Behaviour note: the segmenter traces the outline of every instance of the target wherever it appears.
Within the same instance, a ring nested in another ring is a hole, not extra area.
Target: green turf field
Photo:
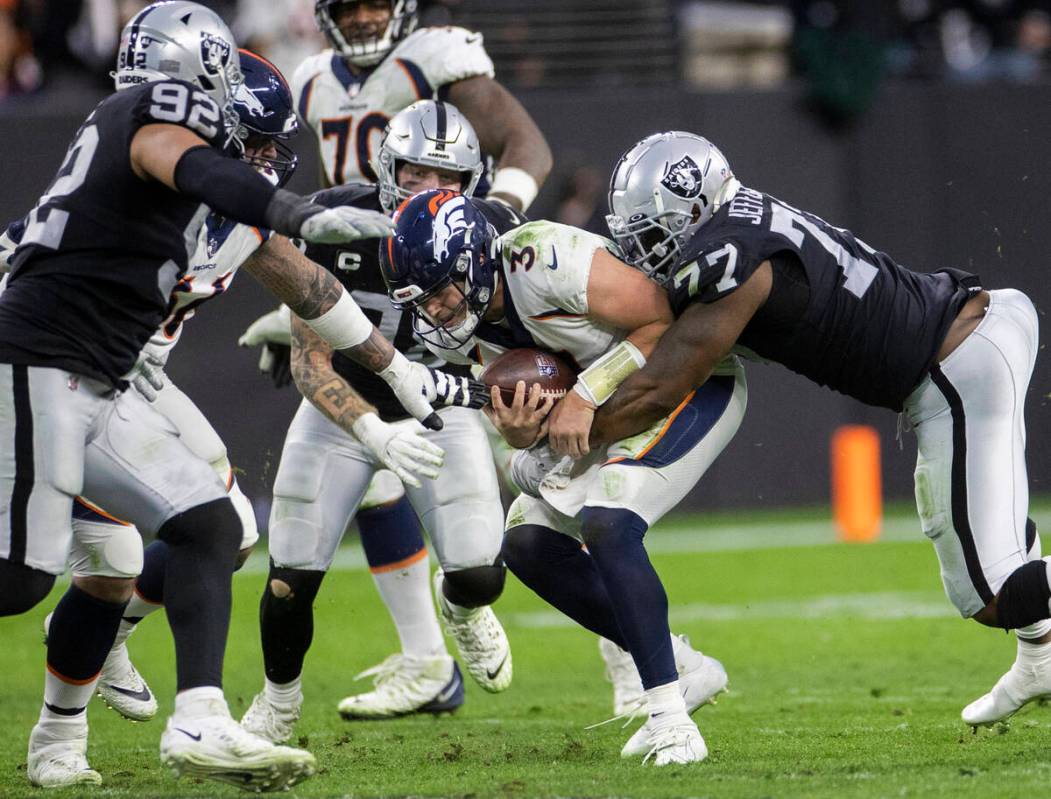
[[[467,705],[451,718],[345,723],[334,712],[339,698],[365,686],[351,677],[394,651],[396,638],[356,549],[348,548],[319,597],[315,642],[305,668],[306,705],[298,742],[315,752],[321,773],[295,790],[295,796],[377,796],[900,797],[1046,797],[1051,779],[1051,708],[1027,707],[1009,727],[974,735],[959,720],[960,707],[989,688],[1013,659],[1013,638],[958,619],[942,595],[934,555],[909,513],[891,515],[883,541],[870,545],[835,544],[828,522],[809,512],[754,516],[678,517],[651,533],[653,558],[668,587],[674,630],[689,633],[695,646],[723,660],[730,675],[730,693],[695,716],[712,753],[704,764],[659,770],[619,759],[619,748],[631,732],[613,723],[588,731],[585,727],[610,716],[610,697],[594,637],[572,626],[513,581],[497,607],[512,641],[516,677],[510,691],[494,697],[469,684]],[[173,691],[172,647],[163,619],[155,615],[131,639],[133,657],[161,700],[162,714],[149,724],[130,724],[95,700],[91,708],[91,763],[106,779],[97,796],[236,796],[241,792],[217,783],[176,782],[158,763],[158,741]],[[39,625],[59,593],[24,618],[0,620],[0,634],[7,656],[0,693],[5,728],[0,740],[0,797],[42,796],[24,780],[25,744],[40,703],[43,654]],[[226,668],[226,690],[235,716],[242,713],[263,679],[255,613],[263,576],[259,559],[236,577],[234,617]],[[1051,508],[1045,507],[1036,519],[1051,530]]]

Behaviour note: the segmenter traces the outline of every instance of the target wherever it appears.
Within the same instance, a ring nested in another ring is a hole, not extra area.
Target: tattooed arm
[[[322,414],[349,433],[353,433],[353,424],[362,414],[375,412],[375,408],[363,398],[332,367],[333,348],[298,317],[293,317],[291,323],[292,346],[291,355],[292,375],[299,390]]]
[[[295,315],[303,319],[314,320],[332,309],[344,294],[344,288],[332,274],[307,258],[285,237],[274,234],[242,266],[276,297],[287,305]],[[371,336],[360,344],[340,350],[345,355],[370,370],[378,373],[389,365],[394,355],[394,347],[373,327]]]

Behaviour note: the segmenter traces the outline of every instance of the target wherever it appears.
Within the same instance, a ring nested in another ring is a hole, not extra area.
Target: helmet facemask
[[[417,21],[417,0],[390,0],[390,16],[383,30],[361,38],[349,39],[336,20],[340,6],[358,3],[364,0],[317,0],[315,7],[315,18],[319,29],[326,37],[333,48],[350,63],[358,67],[370,67],[380,62],[389,52],[396,42],[407,36],[415,29]]]
[[[625,262],[640,270],[648,277],[661,284],[668,280],[684,243],[693,215],[680,210],[668,210],[663,213],[650,216],[636,213],[626,220],[618,214],[610,214],[605,217],[612,237],[623,253]]]

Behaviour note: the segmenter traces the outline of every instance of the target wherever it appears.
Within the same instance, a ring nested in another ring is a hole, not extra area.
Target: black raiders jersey
[[[364,239],[339,245],[307,244],[305,255],[333,273],[380,332],[410,359],[458,376],[470,376],[468,367],[446,363],[429,351],[414,335],[411,312],[398,310],[390,302],[379,264],[379,239]],[[336,350],[332,360],[334,370],[350,384],[359,394],[376,408],[380,417],[387,422],[410,418],[386,383],[376,375]],[[312,196],[314,201],[328,207],[349,206],[382,212],[378,189],[374,184],[351,183],[321,191]],[[502,204],[473,198],[475,204],[500,234],[524,223],[525,219]]]
[[[171,290],[186,270],[208,209],[197,201],[172,190],[157,181],[140,179],[131,168],[130,143],[138,128],[153,123],[177,124],[187,128],[219,150],[227,140],[220,109],[214,100],[188,83],[167,79],[118,91],[98,105],[79,129],[53,182],[26,219],[7,286],[0,299],[0,362],[59,368],[93,377],[120,389],[126,387],[123,378],[134,366],[140,351],[166,317]]]
[[[846,230],[832,226],[811,213],[800,211],[769,195],[743,187],[691,238],[667,287],[672,308],[678,317],[692,301],[712,302],[733,292],[766,260],[772,261],[774,276],[769,298],[744,330],[737,343],[760,356],[868,404],[900,411],[906,398],[925,376],[953,320],[978,284],[976,277],[952,269],[926,274],[905,269]]]

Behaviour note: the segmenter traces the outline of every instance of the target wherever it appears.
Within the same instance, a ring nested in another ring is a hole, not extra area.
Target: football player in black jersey
[[[387,527],[377,530],[378,518],[359,519],[365,551],[379,589],[398,625],[403,650],[367,673],[376,677],[375,690],[345,698],[338,707],[343,718],[383,718],[419,712],[448,712],[463,704],[463,677],[444,645],[427,589],[429,566],[415,516],[427,527],[442,567],[438,603],[469,671],[486,690],[503,690],[511,680],[511,658],[506,636],[489,605],[502,593],[505,568],[497,564],[502,530],[502,507],[488,444],[478,414],[454,409],[444,412],[445,428],[435,440],[446,452],[446,462],[437,480],[424,486],[405,470],[411,463],[390,443],[405,426],[406,416],[385,384],[342,355],[295,318],[292,322],[292,374],[305,399],[289,430],[275,481],[270,533],[271,566],[261,603],[260,617],[266,680],[241,722],[244,727],[277,743],[290,739],[302,705],[301,674],[312,631],[312,605],[348,523],[355,514],[377,468],[390,469],[405,483],[410,502],[403,499],[381,518]],[[350,184],[313,195],[318,204],[392,211],[401,200],[429,188],[451,188],[471,194],[483,169],[478,142],[470,123],[450,104],[428,100],[415,103],[392,118],[378,156],[379,184]],[[333,273],[379,327],[410,359],[434,365],[466,381],[468,368],[444,365],[413,338],[412,316],[391,306],[378,262],[379,240],[361,240],[348,245],[309,246],[306,253]],[[501,232],[521,224],[522,218],[504,204],[477,202]],[[394,569],[398,577],[386,583],[381,574]],[[422,582],[422,592],[400,584]]]
[[[229,717],[220,686],[230,602],[230,579],[242,527],[220,481],[208,464],[188,451],[156,412],[123,392],[145,344],[164,318],[169,292],[186,268],[208,208],[233,219],[313,241],[336,242],[384,233],[390,226],[384,215],[352,209],[326,209],[274,186],[246,164],[227,156],[235,134],[232,98],[240,79],[236,46],[226,26],[212,11],[189,1],[147,6],[124,28],[116,78],[118,92],[100,104],[81,126],[53,183],[29,216],[0,305],[0,429],[8,442],[0,472],[0,614],[20,613],[39,602],[64,567],[71,535],[69,520],[73,496],[84,492],[169,544],[167,610],[176,643],[178,686],[176,712],[162,737],[162,760],[175,769],[259,789],[283,788],[313,773],[313,758],[304,751],[274,746],[241,730]],[[398,355],[338,284],[316,268],[293,271],[274,265],[255,273],[332,343],[388,377],[416,416],[440,425],[429,404],[436,376]],[[70,619],[93,615],[96,623],[58,634],[92,647],[115,632],[123,605],[79,591],[69,592],[83,613],[63,614]]]
[[[947,269],[928,274],[909,271],[848,232],[766,194],[740,185],[719,150],[700,136],[677,132],[652,135],[627,152],[617,165],[610,184],[610,229],[632,263],[666,286],[677,318],[643,368],[629,377],[595,415],[591,443],[614,440],[639,431],[674,408],[685,394],[705,381],[718,360],[736,345],[866,403],[905,413],[917,435],[916,498],[922,527],[938,553],[946,594],[961,614],[985,625],[1016,631],[1017,660],[991,692],[965,707],[962,716],[968,724],[990,724],[1008,717],[1032,698],[1051,693],[1051,587],[1034,525],[1029,520],[1023,406],[1038,347],[1037,315],[1029,298],[1015,290],[983,290],[974,276]]]

